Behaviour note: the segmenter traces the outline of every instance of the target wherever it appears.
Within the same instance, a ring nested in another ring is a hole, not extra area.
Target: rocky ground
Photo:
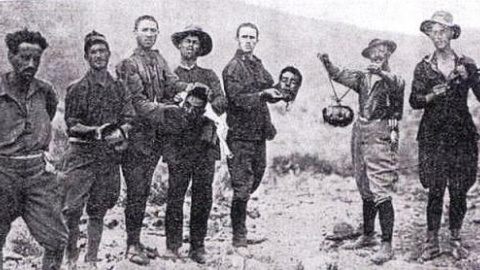
[[[262,186],[253,197],[249,207],[248,225],[251,237],[258,239],[266,238],[266,241],[249,247],[254,258],[243,258],[233,251],[230,244],[231,231],[228,206],[231,194],[222,181],[226,179],[225,170],[221,169],[215,184],[215,201],[209,224],[209,232],[206,244],[208,255],[208,263],[201,267],[187,258],[188,243],[182,247],[182,258],[175,262],[158,258],[152,261],[149,266],[139,267],[124,259],[125,245],[125,231],[122,202],[107,214],[105,221],[105,231],[101,249],[99,269],[246,269],[302,270],[319,269],[480,269],[480,234],[476,234],[480,226],[480,193],[477,187],[472,189],[469,199],[469,209],[464,228],[464,241],[471,252],[470,259],[455,262],[449,253],[447,226],[442,228],[441,235],[443,255],[433,261],[422,264],[416,260],[420,251],[426,226],[425,219],[426,194],[417,181],[403,176],[399,184],[399,189],[394,198],[396,217],[394,245],[395,249],[395,259],[381,267],[372,265],[368,260],[375,248],[363,250],[347,251],[342,249],[343,242],[335,242],[324,239],[332,233],[333,226],[340,222],[346,222],[358,228],[361,215],[360,199],[353,178],[303,172],[295,174],[291,171],[281,175],[269,172]],[[17,219],[9,236],[5,251],[6,269],[39,269],[42,250],[32,239],[22,221]],[[165,250],[165,240],[163,223],[165,206],[150,204],[143,228],[143,239],[145,243],[158,249],[160,256]],[[81,257],[80,269],[89,269],[82,262],[86,240],[84,235],[80,242],[83,249]],[[185,223],[185,241],[188,241],[188,219]],[[86,229],[86,219],[81,228],[84,233]],[[188,214],[189,201],[184,208]]]

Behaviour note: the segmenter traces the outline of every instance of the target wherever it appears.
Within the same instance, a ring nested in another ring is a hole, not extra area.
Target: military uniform
[[[272,76],[264,67],[260,59],[255,56],[245,54],[239,49],[233,58],[227,65],[223,71],[223,78],[226,95],[228,101],[227,122],[229,129],[227,136],[227,142],[233,156],[228,162],[234,194],[231,209],[231,214],[233,233],[233,246],[246,246],[246,212],[247,204],[251,194],[257,189],[262,179],[266,166],[266,141],[274,138],[276,131],[272,123],[268,107],[265,100],[261,97],[261,91],[272,87],[274,82]]]
[[[78,253],[77,241],[79,236],[79,222],[86,203],[86,211],[89,217],[89,224],[99,224],[98,228],[102,229],[103,219],[108,209],[112,208],[117,202],[120,191],[120,158],[121,154],[105,141],[97,140],[93,131],[89,134],[76,134],[72,127],[78,124],[98,127],[108,123],[118,127],[131,123],[134,113],[129,96],[122,83],[115,81],[107,71],[97,72],[90,70],[83,78],[68,87],[65,102],[65,121],[68,128],[67,132],[69,136],[69,148],[65,156],[63,165],[65,190],[64,211],[70,232],[67,250],[68,259],[76,260]],[[96,261],[102,231],[93,233],[89,239],[88,251],[86,257],[87,261]],[[89,226],[89,230],[93,230],[96,226]]]
[[[51,121],[55,114],[58,101],[52,86],[44,81],[33,79],[27,90],[15,73],[9,72],[0,76],[0,112],[2,116],[0,120],[0,179],[0,240],[0,248],[4,245],[12,222],[18,217],[22,217],[34,238],[46,249],[44,256],[43,269],[59,269],[65,245],[67,241],[67,230],[61,215],[61,198],[60,187],[53,173],[46,171],[46,164],[43,154],[48,148],[51,138]]]
[[[136,113],[129,139],[129,145],[122,162],[122,169],[127,187],[127,203],[125,211],[127,234],[127,245],[134,245],[140,243],[140,235],[146,208],[146,202],[150,192],[150,188],[154,171],[161,156],[161,150],[163,146],[162,139],[157,136],[158,127],[164,120],[164,109],[177,93],[186,90],[187,84],[179,81],[176,75],[171,72],[166,61],[157,50],[144,50],[137,47],[132,56],[122,61],[116,68],[118,77],[123,81],[132,96],[132,103]]]

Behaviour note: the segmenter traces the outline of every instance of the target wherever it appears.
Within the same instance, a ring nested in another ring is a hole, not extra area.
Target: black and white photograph
[[[480,269],[480,175],[479,168],[480,85],[480,1],[473,0],[239,0],[0,0],[0,270],[178,270],[377,270],[471,270]]]

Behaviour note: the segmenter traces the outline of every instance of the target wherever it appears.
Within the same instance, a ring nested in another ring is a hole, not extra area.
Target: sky
[[[419,34],[419,26],[422,21],[430,18],[433,13],[437,10],[445,10],[449,11],[453,14],[454,22],[462,27],[471,28],[480,28],[480,1],[476,0],[362,0],[284,0],[280,1],[276,0],[237,0],[247,3],[266,7],[292,14],[319,19],[327,21],[342,22],[356,25],[363,28],[386,31],[391,31],[412,34]]]

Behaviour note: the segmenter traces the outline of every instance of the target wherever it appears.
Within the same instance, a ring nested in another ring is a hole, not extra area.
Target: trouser
[[[353,128],[352,137],[352,154],[354,173],[358,189],[363,200],[373,201],[377,206],[381,203],[385,201],[391,200],[391,192],[395,189],[395,184],[398,180],[396,160],[396,153],[392,152],[390,141],[390,130],[387,120],[380,120],[366,121],[358,119]]]
[[[449,218],[449,230],[460,230],[467,210],[467,193],[474,183],[476,179],[478,156],[478,149],[476,141],[463,141],[455,144],[435,143],[429,143],[419,142],[420,178],[423,185],[429,188],[427,210],[427,222],[428,230],[437,232],[440,228],[441,219],[443,208],[443,200],[445,191],[448,187],[450,197]]]
[[[398,176],[396,164],[396,153],[392,151],[390,139],[390,128],[388,125],[388,120],[377,120],[369,121],[359,118],[354,125],[352,133],[352,156],[354,169],[354,173],[358,189],[363,200],[364,235],[373,235],[376,214],[378,211],[382,233],[382,241],[391,242],[392,240],[394,221],[394,212],[393,205],[391,201],[391,192],[395,189],[394,185],[398,180]]]
[[[57,181],[55,175],[49,172],[45,171],[45,162],[43,157],[22,160],[6,158],[1,157],[0,163],[0,248],[3,248],[8,233],[11,227],[11,223],[18,217],[22,217],[28,227],[31,234],[45,249],[42,269],[59,269],[62,261],[64,247],[67,241],[67,230],[61,214],[61,197],[60,186]],[[3,261],[0,259],[0,270],[2,267]]]
[[[206,159],[193,162],[189,161],[181,163],[172,163],[168,164],[169,176],[168,181],[169,185],[168,190],[166,215],[165,219],[166,239],[167,248],[173,250],[180,248],[182,244],[183,220],[183,207],[185,195],[190,181],[192,181],[192,200],[190,214],[190,243],[192,249],[204,248],[204,239],[206,235],[208,226],[208,220],[212,204],[212,183],[214,178],[215,160],[206,158]]]
[[[122,163],[122,171],[124,176],[127,189],[127,201],[125,209],[125,213],[127,237],[127,246],[140,244],[140,236],[146,209],[146,205],[150,190],[153,176],[161,154],[145,155],[131,146],[124,155]]]
[[[233,198],[231,208],[231,217],[233,233],[233,244],[239,246],[245,246],[247,233],[246,222],[246,211],[248,202],[250,195],[259,187],[265,171],[266,165],[266,141],[247,141],[230,139],[227,143],[234,157],[228,160],[228,166],[230,174],[233,191]]]
[[[118,199],[120,191],[120,167],[117,159],[113,158],[116,153],[108,147],[97,145],[85,145],[71,144],[64,158],[64,176],[63,174],[65,191],[64,206],[64,213],[67,220],[67,224],[69,231],[69,239],[66,251],[68,260],[77,260],[79,251],[77,246],[77,242],[80,234],[79,225],[85,204],[86,206],[86,211],[89,217],[88,228],[88,250],[85,259],[87,261],[96,261],[103,228],[103,219],[108,209],[114,207]]]

